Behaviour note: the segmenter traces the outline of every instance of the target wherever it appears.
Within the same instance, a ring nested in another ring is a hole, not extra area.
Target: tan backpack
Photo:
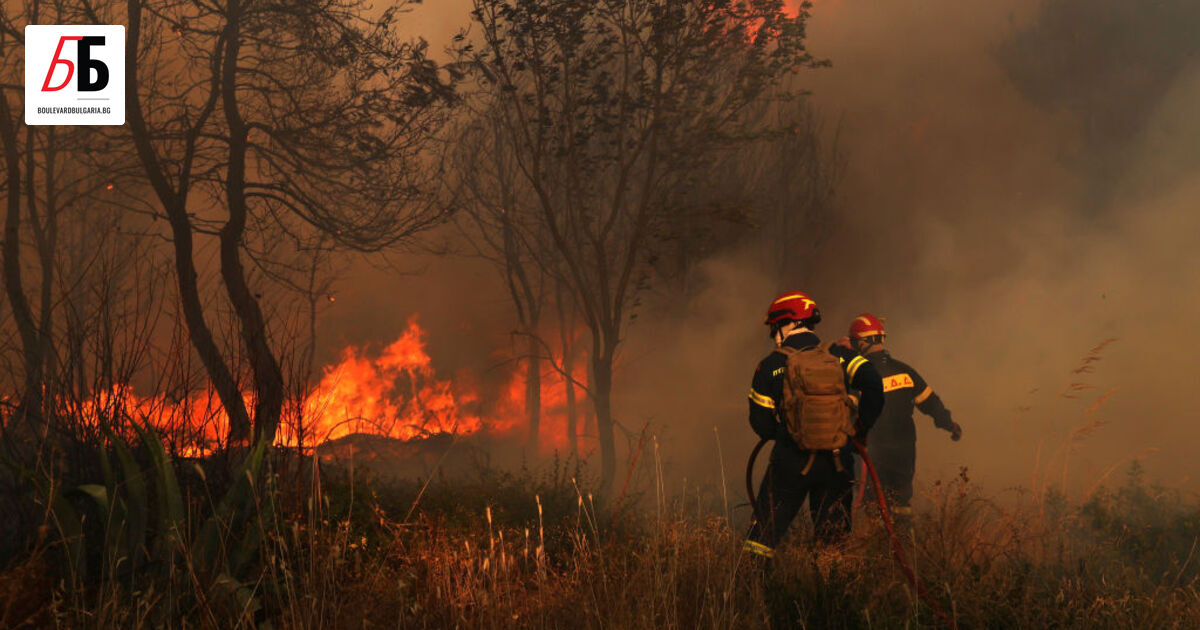
[[[839,359],[829,352],[831,342],[798,350],[785,346],[780,348],[787,358],[783,392],[783,416],[790,434],[798,445],[807,450],[834,450],[842,448],[854,432],[843,372]]]

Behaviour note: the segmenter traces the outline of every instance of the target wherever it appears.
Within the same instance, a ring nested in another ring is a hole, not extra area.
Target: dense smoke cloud
[[[1180,50],[1156,98],[1140,98],[1138,127],[1124,137],[1119,172],[1105,172],[1108,209],[1099,213],[1093,204],[1097,173],[1079,168],[1077,156],[1091,149],[1078,111],[1037,102],[1014,82],[1004,48],[1039,20],[1037,2],[968,3],[842,0],[816,3],[810,27],[811,50],[834,65],[805,75],[814,103],[837,135],[847,167],[838,191],[836,227],[809,268],[796,270],[794,287],[759,266],[753,240],[702,265],[701,286],[681,319],[645,313],[631,329],[620,362],[618,417],[630,432],[649,422],[675,476],[716,481],[716,426],[731,487],[740,487],[741,468],[753,437],[746,423],[746,392],[754,364],[769,348],[761,323],[762,310],[773,293],[801,287],[819,300],[826,318],[818,332],[829,338],[842,336],[852,316],[867,309],[888,318],[892,351],[921,370],[966,430],[957,445],[919,416],[918,485],[954,475],[962,465],[991,488],[1062,482],[1066,448],[1068,483],[1078,493],[1111,469],[1118,483],[1123,463],[1136,456],[1165,484],[1197,487],[1189,450],[1200,438],[1187,342],[1200,310],[1200,262],[1193,242],[1200,220],[1192,205],[1200,192],[1200,128],[1193,114],[1200,102],[1200,63]],[[438,259],[414,277],[351,273],[353,289],[324,322],[332,344],[386,337],[418,310],[431,330],[430,352],[450,369],[488,366],[511,327],[511,317],[486,268]],[[425,6],[414,18],[435,47],[467,20],[467,2]],[[1072,373],[1091,348],[1112,337],[1089,372]]]
[[[926,483],[968,466],[977,478],[1000,485],[1039,483],[1060,483],[1069,443],[1068,484],[1082,490],[1116,465],[1117,483],[1129,458],[1137,456],[1166,483],[1196,487],[1189,448],[1200,437],[1182,338],[1197,320],[1197,254],[1191,244],[1200,221],[1189,203],[1200,191],[1200,162],[1195,154],[1200,127],[1191,114],[1200,100],[1200,67],[1193,59],[1146,112],[1141,130],[1128,139],[1119,180],[1106,183],[1114,196],[1106,214],[1089,204],[1093,182],[1068,159],[1087,147],[1080,121],[1068,111],[1040,107],[1019,91],[997,59],[999,46],[1038,16],[1033,3],[841,3],[816,9],[811,28],[813,50],[833,60],[833,67],[812,76],[813,100],[826,115],[839,117],[848,169],[839,191],[840,229],[821,253],[826,265],[800,272],[801,283],[825,308],[824,336],[841,336],[854,314],[867,309],[889,318],[893,352],[917,366],[940,393],[967,431],[963,442],[955,444],[920,416],[918,475]],[[681,390],[678,411],[657,410],[655,419],[682,416],[675,435],[696,434],[711,442],[712,425],[746,438],[744,397],[752,364],[767,348],[759,322],[763,306],[774,292],[784,290],[734,256],[709,264],[709,290],[697,301],[692,321],[634,334],[661,348],[644,354],[682,359],[654,372],[671,375],[655,386],[632,358],[630,380],[646,392],[631,409]],[[1090,348],[1113,337],[1090,372],[1072,374]],[[1113,388],[1117,390],[1090,413],[1086,410]],[[670,386],[695,379],[705,386]],[[1072,382],[1090,387],[1072,393]]]

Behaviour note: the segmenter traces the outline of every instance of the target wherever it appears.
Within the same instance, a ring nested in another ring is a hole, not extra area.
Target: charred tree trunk
[[[18,420],[28,423],[31,428],[42,419],[43,394],[42,387],[42,352],[39,331],[23,286],[20,253],[21,205],[21,168],[16,125],[6,95],[0,95],[0,140],[4,145],[4,157],[7,183],[6,214],[4,229],[4,244],[2,261],[5,290],[21,340],[24,363],[24,389],[18,413]]]
[[[225,187],[229,218],[220,231],[220,262],[222,278],[239,322],[242,336],[253,370],[257,399],[254,418],[256,439],[273,440],[281,416],[284,394],[282,371],[270,346],[264,317],[258,300],[249,287],[241,258],[241,250],[247,222],[246,179],[246,158],[248,146],[248,129],[240,114],[237,91],[241,9],[239,0],[228,0],[227,11],[229,25],[225,43],[221,89],[223,109],[229,132],[228,166]],[[230,425],[230,442],[241,441],[249,437],[248,427],[235,427]]]
[[[573,456],[578,456],[578,416],[575,385],[573,377],[574,371],[574,348],[565,332],[563,338],[563,361],[566,413],[566,431],[569,453]]]
[[[40,382],[41,396],[44,402],[58,399],[54,390],[56,372],[53,349],[53,283],[54,267],[56,195],[54,136],[54,127],[47,128],[44,153],[45,207],[40,207],[37,191],[37,135],[33,127],[27,127],[25,153],[25,194],[30,230],[34,238],[40,274],[39,298],[40,302],[37,328]]]
[[[575,354],[574,333],[574,321],[573,312],[568,312],[568,302],[564,295],[564,288],[561,282],[556,286],[556,305],[559,316],[560,344],[562,356],[562,368],[565,393],[566,415],[566,434],[569,452],[573,456],[578,456],[578,415],[574,377]]]
[[[138,91],[137,61],[141,22],[141,1],[130,0],[128,4],[128,35],[126,56],[127,68],[131,69],[127,77],[127,111],[129,127],[139,157],[170,224],[174,253],[174,264],[181,305],[190,340],[229,418],[231,434],[249,435],[250,422],[244,401],[230,369],[224,360],[204,316],[194,259],[193,227],[187,211],[187,202],[195,146],[205,122],[213,110],[217,93],[215,84],[198,119],[189,130],[184,152],[180,159],[177,187],[173,188],[167,177],[167,171],[155,152],[141,106]]]
[[[511,299],[517,308],[518,320],[527,343],[525,362],[525,409],[529,432],[526,447],[530,455],[536,455],[538,451],[541,415],[541,350],[538,333],[543,297],[539,287],[535,287],[535,281],[526,271],[523,250],[516,228],[506,212],[501,223],[504,272]],[[510,195],[506,192],[503,196],[508,203]]]
[[[51,375],[51,379],[44,379],[48,400],[55,400],[55,391],[59,386],[58,363],[54,349],[54,333],[53,319],[55,311],[53,289],[55,282],[55,260],[57,253],[58,236],[57,215],[59,211],[57,194],[59,183],[56,171],[56,135],[54,126],[47,129],[48,136],[45,157],[45,197],[46,201],[43,223],[37,229],[42,284],[41,289],[40,324],[39,322],[43,373]],[[36,225],[36,218],[30,218]]]
[[[593,404],[595,408],[597,429],[601,458],[601,492],[606,495],[611,489],[615,478],[615,445],[614,432],[615,424],[612,413],[611,400],[613,368],[613,348],[604,348],[603,351],[597,351],[592,360],[592,381],[590,385]]]
[[[530,331],[527,339],[528,343],[526,362],[525,397],[525,405],[529,430],[528,446],[530,453],[537,455],[539,442],[541,414],[541,365],[540,354],[541,350],[535,331]]]

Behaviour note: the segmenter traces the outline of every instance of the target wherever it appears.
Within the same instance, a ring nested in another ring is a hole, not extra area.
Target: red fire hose
[[[919,598],[927,604],[941,623],[952,630],[958,630],[957,624],[932,597],[924,585],[917,577],[906,557],[895,530],[877,473],[865,447],[859,441],[852,439],[853,444],[861,456],[872,483],[876,500],[890,540],[894,556],[907,580],[917,593]],[[747,492],[756,521],[765,526],[767,521],[758,511],[758,507],[753,488],[753,479],[754,465],[759,453],[768,441],[764,439],[759,441],[750,454],[747,469]]]

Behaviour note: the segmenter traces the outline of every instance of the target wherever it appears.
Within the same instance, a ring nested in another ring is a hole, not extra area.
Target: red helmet
[[[771,303],[768,309],[765,324],[770,325],[776,325],[788,322],[807,322],[811,325],[820,322],[820,312],[815,303],[807,294],[800,292],[788,292],[777,296]]]
[[[851,324],[849,333],[851,338],[856,339],[862,339],[877,336],[886,336],[883,322],[881,319],[869,313],[863,313],[855,318]]]

